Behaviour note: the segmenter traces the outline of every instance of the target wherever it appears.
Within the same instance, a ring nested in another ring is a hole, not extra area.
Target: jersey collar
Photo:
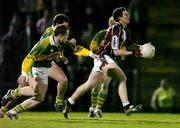
[[[50,37],[50,44],[56,46],[58,46],[58,44],[56,44],[54,38],[52,34]]]

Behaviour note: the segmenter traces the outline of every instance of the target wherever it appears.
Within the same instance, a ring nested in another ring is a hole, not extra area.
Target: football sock
[[[123,108],[126,109],[128,109],[130,105],[129,101],[124,102],[121,104],[123,104]]]
[[[95,107],[97,103],[98,92],[94,89],[92,89],[91,94],[91,107]]]
[[[11,109],[17,113],[20,113],[26,110],[20,103],[19,106],[18,104],[15,108]]]
[[[56,96],[56,100],[55,103],[59,105],[62,105],[63,103],[63,98],[62,98],[58,96]]]
[[[6,109],[3,105],[0,109],[3,113],[7,112],[7,107]]]
[[[14,90],[12,90],[12,98],[15,99],[15,98],[20,96],[19,92],[19,88],[18,88]]]
[[[101,89],[98,96],[97,100],[97,104],[96,108],[101,109],[101,108],[105,101],[107,96],[107,92],[102,89]]]
[[[123,107],[130,104],[129,101],[124,101],[126,102],[122,102]]]
[[[72,105],[76,102],[74,101],[70,98],[68,98],[69,103]]]

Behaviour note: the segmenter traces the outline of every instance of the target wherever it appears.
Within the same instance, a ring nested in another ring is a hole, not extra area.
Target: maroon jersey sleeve
[[[121,28],[120,24],[116,24],[114,25],[113,26],[108,28],[105,35],[104,40],[104,42],[103,43],[99,45],[99,48],[100,52],[98,53],[100,53],[104,50],[106,50],[104,48],[109,44],[110,47],[111,40],[114,35],[116,35],[118,37],[119,36],[121,31],[120,32]]]

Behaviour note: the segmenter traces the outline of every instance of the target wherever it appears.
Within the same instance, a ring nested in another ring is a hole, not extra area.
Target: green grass
[[[81,112],[77,113],[73,112],[69,114],[69,119],[64,119],[62,113],[48,112],[24,112],[26,113],[19,114],[19,119],[17,120],[11,120],[5,116],[3,119],[0,119],[0,128],[180,128],[180,115],[178,114],[161,114],[141,113],[136,113],[129,117],[127,116],[123,113],[103,113],[103,118],[99,119],[95,118],[89,118],[87,117],[87,113],[83,113]]]

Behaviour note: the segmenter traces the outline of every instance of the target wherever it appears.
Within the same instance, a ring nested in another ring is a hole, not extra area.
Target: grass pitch
[[[11,120],[7,117],[6,116],[2,119],[0,119],[0,128],[180,128],[180,114],[161,114],[141,113],[135,113],[131,116],[127,116],[123,113],[103,113],[103,117],[101,119],[93,118],[89,118],[87,117],[87,113],[81,112],[77,113],[73,112],[69,114],[69,119],[64,119],[63,115],[62,113],[50,112],[26,112],[19,114],[18,120]]]

